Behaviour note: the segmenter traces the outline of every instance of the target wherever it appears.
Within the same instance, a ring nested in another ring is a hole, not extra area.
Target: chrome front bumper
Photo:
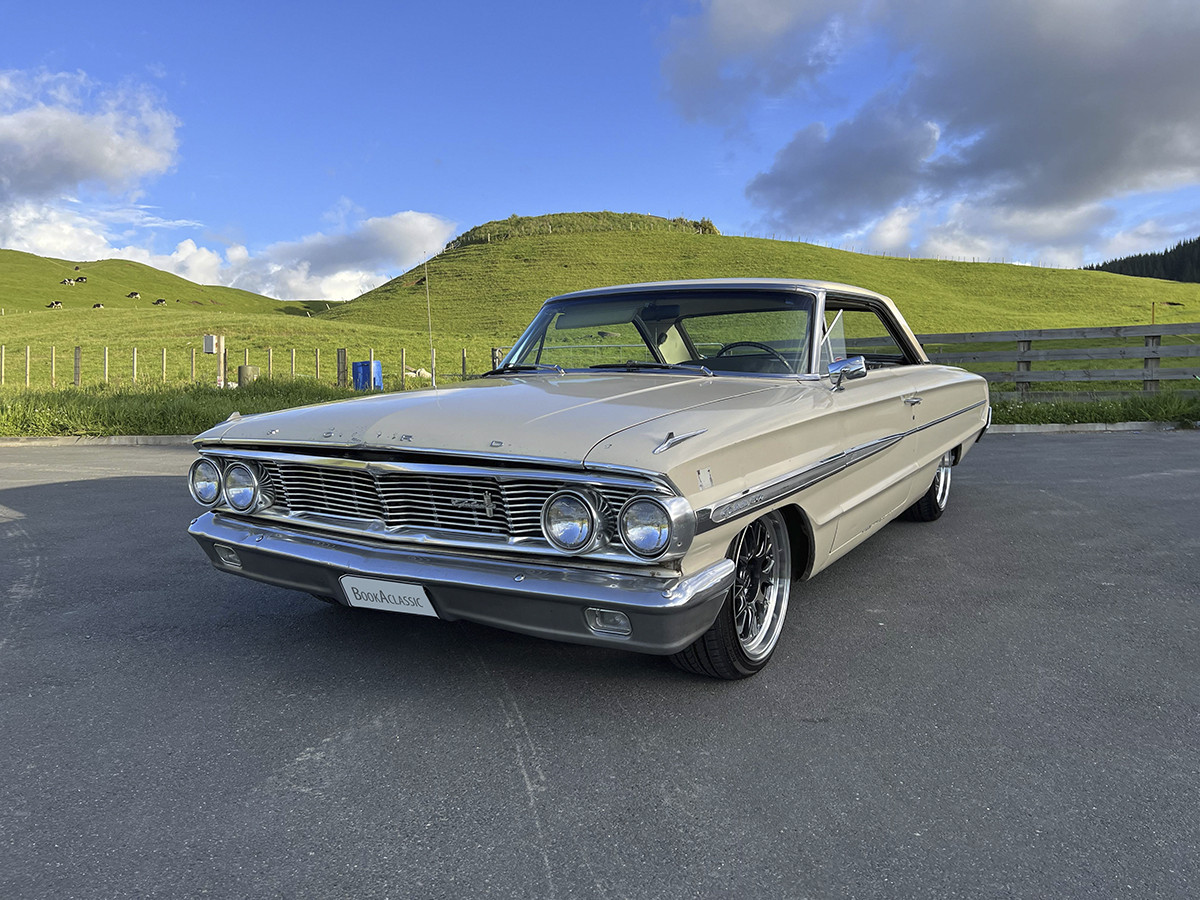
[[[217,569],[271,584],[346,601],[339,578],[347,574],[422,585],[441,619],[462,619],[545,638],[657,654],[671,654],[688,646],[712,624],[734,579],[734,563],[726,559],[692,576],[668,578],[603,572],[535,562],[485,559],[405,547],[384,546],[250,522],[211,511],[194,520],[189,530]],[[627,615],[633,630],[629,636],[600,633],[589,628],[583,611],[589,608],[619,611]],[[218,553],[217,547],[227,548],[241,565],[234,565]]]

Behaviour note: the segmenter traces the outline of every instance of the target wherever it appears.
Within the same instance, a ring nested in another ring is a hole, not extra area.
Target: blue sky
[[[603,209],[711,219],[725,233],[807,240],[875,252],[1072,266],[1170,245],[1200,235],[1200,105],[1195,58],[1200,41],[1200,4],[1186,0],[647,0],[431,4],[348,2],[316,5],[212,2],[196,7],[157,3],[5,3],[0,10],[0,246],[69,259],[134,258],[201,282],[228,284],[288,299],[348,299],[403,271],[471,226],[506,216]]]

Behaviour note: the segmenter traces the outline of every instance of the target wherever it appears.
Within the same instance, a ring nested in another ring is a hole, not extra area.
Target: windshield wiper
[[[506,364],[487,372],[483,373],[481,377],[524,372],[533,372],[546,371],[555,372],[560,375],[566,375],[565,370],[558,365],[544,364]]]
[[[682,370],[695,374],[701,374],[712,377],[714,373],[704,365],[696,363],[692,364],[629,360],[622,363],[607,363],[591,365],[588,369],[618,369],[632,372],[644,369]]]

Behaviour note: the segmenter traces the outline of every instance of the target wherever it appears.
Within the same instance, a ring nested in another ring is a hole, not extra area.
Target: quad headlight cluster
[[[682,554],[694,533],[694,519],[689,505],[682,498],[639,495],[628,500],[615,514],[616,536],[627,551],[640,559],[653,560]],[[552,494],[543,507],[541,517],[542,530],[548,542],[561,552],[578,555],[594,552],[600,549],[609,541],[611,512],[599,497],[586,490],[564,489]]]
[[[248,512],[258,507],[263,499],[261,479],[254,466],[241,462],[235,462],[226,466],[223,471],[210,459],[200,458],[192,464],[189,474],[189,488],[194,499],[203,506],[214,507],[223,502],[238,512]]]

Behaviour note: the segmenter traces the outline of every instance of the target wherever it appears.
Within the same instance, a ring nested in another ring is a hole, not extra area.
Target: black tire
[[[735,580],[713,625],[686,649],[671,656],[672,663],[685,671],[716,678],[735,680],[750,677],[762,669],[772,657],[784,624],[792,582],[790,542],[786,523],[781,513],[774,510],[743,529],[731,545],[728,555],[736,564]]]
[[[942,457],[930,487],[923,496],[903,513],[903,517],[911,521],[930,522],[939,519],[948,505],[953,459],[949,452]]]

